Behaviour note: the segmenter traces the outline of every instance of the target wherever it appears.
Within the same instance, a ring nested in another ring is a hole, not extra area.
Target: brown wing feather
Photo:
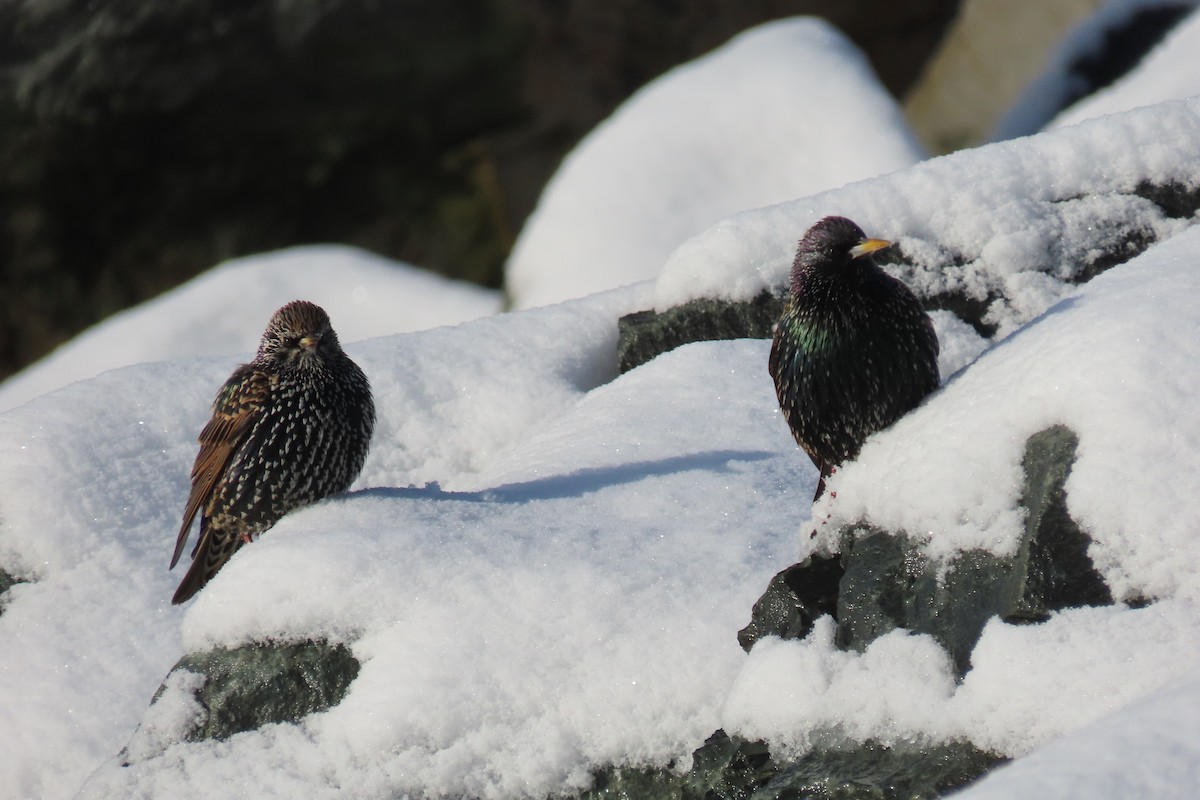
[[[271,382],[269,376],[250,365],[244,365],[236,370],[217,395],[213,405],[213,415],[199,436],[200,450],[194,463],[191,475],[191,487],[170,568],[177,564],[187,541],[195,516],[211,499],[232,455],[244,440],[259,416]],[[203,534],[192,551],[193,558],[200,549],[203,539]]]

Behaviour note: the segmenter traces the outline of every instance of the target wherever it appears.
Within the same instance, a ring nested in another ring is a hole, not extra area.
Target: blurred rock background
[[[802,14],[824,16],[864,50],[888,90],[903,100],[915,128],[933,154],[981,142],[1067,29],[1102,0],[1059,0],[1014,4],[1001,0],[761,0],[639,3],[631,0],[591,3],[565,0],[216,0],[15,0],[0,5],[0,375],[8,375],[84,328],[127,306],[143,301],[229,258],[303,243],[342,242],[488,286],[501,286],[505,256],[546,181],[575,143],[644,83],[763,21]]]

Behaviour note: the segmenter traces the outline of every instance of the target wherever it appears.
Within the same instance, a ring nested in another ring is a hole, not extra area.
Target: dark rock
[[[769,338],[783,308],[783,299],[764,291],[752,301],[744,303],[710,299],[695,300],[659,313],[651,311],[638,312],[621,317],[618,322],[618,367],[622,374],[650,360],[658,355],[690,342],[747,338]]]
[[[978,551],[963,553],[951,565],[940,581],[937,566],[928,562],[920,553],[917,545],[905,537],[870,528],[866,533],[855,530],[845,537],[843,557],[848,565],[838,598],[837,644],[843,648],[861,650],[879,636],[898,628],[931,635],[947,650],[961,674],[969,668],[970,654],[986,622],[994,616],[1006,616],[1016,607],[1024,576],[1011,561]]]
[[[804,561],[786,569],[775,576],[762,596],[754,605],[751,614],[751,622],[737,634],[739,643],[747,653],[760,638],[769,635],[785,639],[802,639],[810,632],[816,619],[823,615],[831,615],[836,621],[839,586],[845,571],[840,555],[829,557],[814,555]]]
[[[1175,4],[1163,4],[1132,10],[1127,17],[1105,31],[1093,48],[1089,52],[1078,54],[1068,68],[1064,83],[1068,90],[1058,111],[1064,109],[1078,101],[1110,85],[1134,68],[1180,21],[1194,10],[1192,3],[1179,2]]]
[[[1087,553],[1090,539],[1070,516],[1066,507],[1065,485],[1079,443],[1076,435],[1068,427],[1057,425],[1032,436],[1027,443],[1023,463],[1025,481],[1021,505],[1027,511],[1025,537],[1029,547],[1021,552],[1026,576],[1021,596],[1016,607],[1005,616],[1009,621],[1045,619],[1053,610],[1069,607],[1108,605],[1114,601],[1111,593]]]
[[[3,614],[6,605],[8,600],[7,593],[14,585],[25,582],[25,580],[14,575],[0,567],[0,614]]]
[[[739,800],[750,797],[755,790],[766,784],[779,773],[780,767],[772,758],[766,743],[748,741],[740,737],[727,735],[724,730],[718,730],[708,738],[704,744],[693,753],[693,765],[681,783],[680,800]]]
[[[1007,759],[979,749],[969,742],[958,741],[924,747],[908,744],[889,748],[878,743],[818,749],[781,770],[778,775],[750,795],[750,800],[924,800],[939,797],[967,785]]]
[[[1171,182],[1164,184],[1155,184],[1144,181],[1134,190],[1134,194],[1149,200],[1161,209],[1166,216],[1175,219],[1189,219],[1195,216],[1196,212],[1200,207],[1200,186],[1189,186],[1179,182]]]
[[[252,730],[271,723],[296,722],[309,714],[327,709],[339,703],[360,670],[358,662],[345,646],[316,641],[290,644],[254,644],[232,649],[220,649],[184,656],[171,671],[184,670],[205,676],[206,680],[196,697],[205,711],[203,718],[187,736],[189,740],[223,739],[241,731]]]
[[[497,231],[492,156],[477,134],[514,125],[520,118],[520,58],[525,36],[514,14],[490,0],[446,4],[433,0],[304,0],[297,2],[190,0],[161,4],[122,0],[97,5],[71,0],[56,4],[12,3],[0,5],[0,34],[5,68],[0,83],[0,203],[5,223],[0,229],[6,290],[0,311],[0,365],[23,363],[64,336],[127,305],[152,296],[226,258],[298,243],[339,241],[441,267],[451,274],[499,283],[497,271],[507,249],[504,232]]]
[[[961,674],[969,669],[970,655],[986,622],[995,616],[1012,621],[1035,621],[1046,618],[1052,611],[1074,606],[1111,604],[1112,596],[1086,553],[1090,540],[1066,512],[1064,487],[1074,459],[1077,437],[1067,428],[1057,424],[1029,438],[1023,459],[1025,478],[1020,503],[1027,511],[1025,532],[1015,557],[1001,558],[981,550],[960,554],[939,581],[936,566],[928,562],[908,538],[876,530],[851,532],[843,538],[846,573],[838,590],[838,645],[863,650],[874,638],[896,628],[930,634],[944,646]]]
[[[593,776],[594,783],[591,789],[582,792],[577,796],[582,800],[679,800],[681,778],[670,767],[663,769],[639,768],[610,768],[598,771]]]
[[[1194,8],[1194,4],[1185,0],[1167,0],[1167,2],[1101,7],[1083,24],[1092,29],[1087,37],[1068,36],[1060,45],[1052,60],[1062,66],[1051,66],[1049,72],[1037,80],[1040,91],[1035,102],[1029,102],[1024,97],[1015,114],[1005,119],[995,133],[996,138],[1011,139],[1040,131],[1069,107],[1111,85],[1135,68]],[[1069,51],[1061,50],[1063,46],[1073,48]]]

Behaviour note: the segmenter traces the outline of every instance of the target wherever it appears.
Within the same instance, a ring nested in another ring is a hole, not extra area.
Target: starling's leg
[[[822,460],[818,465],[820,472],[819,478],[813,500],[814,505],[824,493],[826,488],[826,478],[836,472],[837,466],[828,463]],[[814,528],[810,535],[810,538],[815,538],[818,530]],[[828,520],[828,514],[825,519],[820,522],[821,526],[825,525]],[[836,492],[830,492],[831,498],[836,498]]]
[[[819,470],[819,477],[815,493],[813,499],[814,504],[824,494],[826,486],[826,478],[832,475],[836,470],[836,465],[831,465],[823,460],[819,460],[816,464]]]

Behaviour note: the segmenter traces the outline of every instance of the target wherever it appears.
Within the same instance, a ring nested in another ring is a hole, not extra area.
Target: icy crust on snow
[[[112,369],[139,363],[191,356],[216,356],[253,350],[272,312],[296,298],[315,299],[329,313],[342,342],[454,324],[498,312],[501,298],[495,291],[456,281],[352,247],[315,244],[231,260],[164,294],[106,319],[0,385],[0,410],[15,407],[41,394]]]
[[[1193,221],[1168,218],[1154,203],[1130,193],[1143,183],[1195,186],[1200,182],[1200,100],[1188,100],[1135,111],[1014,142],[1003,142],[926,161],[906,170],[790,202],[731,216],[684,243],[671,254],[656,285],[654,305],[659,311],[702,297],[749,300],[764,290],[783,291],[798,240],[810,225],[825,215],[840,214],[855,220],[869,235],[896,240],[901,251],[915,266],[889,266],[923,298],[959,291],[977,300],[992,298],[987,319],[1003,336],[1039,314],[1070,291],[1064,282],[1089,268],[1102,253],[1098,246],[1150,232],[1155,239],[1173,235]]]
[[[517,309],[546,304],[657,276],[667,255],[681,242],[729,214],[809,194],[911,165],[925,157],[893,100],[878,82],[864,56],[836,30],[814,17],[771,22],[742,34],[712,53],[674,69],[643,88],[586,137],[562,163],[521,232],[507,266],[507,288]]]

